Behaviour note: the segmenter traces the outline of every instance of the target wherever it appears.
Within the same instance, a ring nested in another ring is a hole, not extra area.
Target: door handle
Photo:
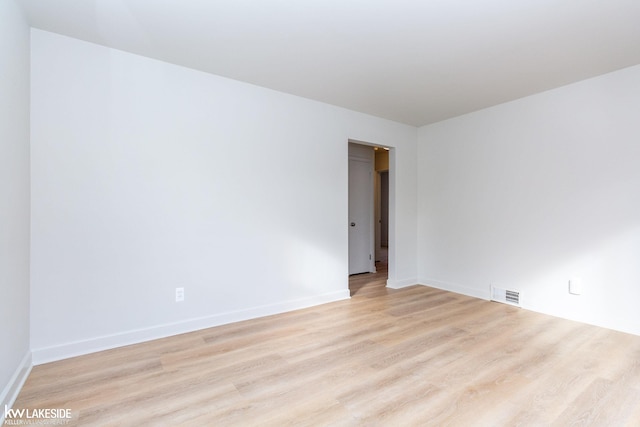
[[[353,227],[357,224],[355,222],[351,222],[350,225],[352,227]]]

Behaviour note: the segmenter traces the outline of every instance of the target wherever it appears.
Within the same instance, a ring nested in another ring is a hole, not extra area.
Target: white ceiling
[[[417,126],[427,124],[640,63],[640,0],[21,0],[32,26],[111,47]]]

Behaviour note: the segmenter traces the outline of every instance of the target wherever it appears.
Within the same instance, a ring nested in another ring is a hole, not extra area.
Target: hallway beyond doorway
[[[379,260],[375,262],[376,269],[376,273],[366,273],[351,275],[349,278],[349,284],[350,296],[358,295],[359,296],[377,296],[388,293],[386,286],[388,275],[388,247],[383,247],[379,255]]]

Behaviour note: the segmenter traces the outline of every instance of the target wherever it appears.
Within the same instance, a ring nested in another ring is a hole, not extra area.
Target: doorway
[[[374,273],[382,269],[386,278],[389,259],[390,233],[390,153],[389,148],[353,142],[349,142],[349,216],[348,220],[349,236],[349,276],[364,273]]]

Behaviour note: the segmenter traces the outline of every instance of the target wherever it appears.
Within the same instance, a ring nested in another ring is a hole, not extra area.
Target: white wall
[[[416,128],[407,126],[42,31],[32,29],[32,347],[36,363],[212,325],[348,297],[347,204],[348,138],[396,147],[397,185],[395,242],[399,261],[394,265],[391,280],[416,280],[415,247]],[[185,287],[186,302],[174,303],[174,287]]]
[[[29,212],[30,207],[29,174],[29,28],[14,0],[0,0],[0,394],[0,408],[11,404],[30,367],[29,334]]]
[[[417,222],[417,201],[416,197],[417,175],[417,147],[415,143],[417,139],[417,129],[393,122],[381,121],[388,126],[380,127],[381,120],[371,116],[359,114],[350,114],[348,120],[342,119],[347,133],[354,142],[372,142],[378,145],[391,147],[389,158],[390,165],[389,182],[390,189],[389,202],[390,206],[389,215],[389,257],[387,286],[391,288],[399,288],[416,284]],[[414,143],[397,144],[394,135],[398,131],[407,132],[407,139]]]
[[[428,126],[419,129],[418,158],[418,230],[418,274],[421,282],[488,299],[490,283],[521,290],[525,308],[633,333],[640,334],[640,257],[640,65]],[[568,280],[573,277],[582,278],[584,292],[579,297],[568,294]]]

